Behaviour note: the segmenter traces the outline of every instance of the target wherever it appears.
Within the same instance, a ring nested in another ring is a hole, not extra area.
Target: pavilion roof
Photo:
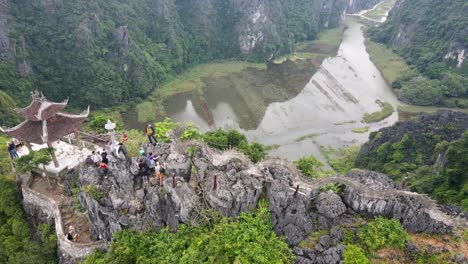
[[[42,121],[36,121],[26,120],[13,128],[2,130],[3,132],[11,137],[24,141],[32,143],[41,144],[58,140],[62,137],[72,133],[76,129],[85,121],[89,113],[89,107],[88,110],[79,115],[77,115],[59,112],[47,119],[47,126],[46,135],[44,135],[44,131],[42,125]]]
[[[43,94],[36,91],[36,92],[32,93],[32,101],[30,105],[24,108],[18,108],[14,110],[27,120],[33,121],[37,121],[46,120],[65,108],[68,102],[68,99],[60,103],[54,102],[47,100]]]

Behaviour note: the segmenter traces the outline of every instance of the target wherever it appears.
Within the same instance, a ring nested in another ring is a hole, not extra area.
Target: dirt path
[[[458,242],[444,236],[430,236],[422,234],[410,234],[410,240],[420,248],[424,248],[430,245],[439,248],[447,249],[451,252],[459,252],[468,257],[468,241],[462,240]]]

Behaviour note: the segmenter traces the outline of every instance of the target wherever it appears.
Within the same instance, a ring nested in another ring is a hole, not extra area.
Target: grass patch
[[[281,64],[289,60],[290,61],[294,61],[308,59],[313,59],[317,57],[319,55],[309,52],[297,52],[284,56],[282,56],[272,61],[272,63],[277,64]]]
[[[307,139],[313,138],[324,134],[325,133],[310,133],[312,134],[308,134],[300,137],[295,140],[295,142],[299,142],[303,141]]]
[[[264,147],[264,150],[268,152],[269,151],[275,150],[281,147],[280,146],[279,144],[272,144],[274,145],[269,145]]]
[[[365,126],[367,127],[356,128],[352,129],[352,132],[357,133],[367,133],[369,130],[369,126]]]
[[[346,121],[334,123],[334,125],[338,126],[348,124],[353,124],[357,122],[354,120],[349,120],[347,121]]]
[[[309,234],[311,235],[304,240],[300,242],[298,246],[302,248],[313,249],[318,242],[318,241],[321,236],[329,234],[329,231],[327,230],[320,230]]]
[[[318,39],[311,41],[302,42],[296,45],[296,52],[291,54],[279,57],[272,61],[275,64],[280,64],[286,61],[292,61],[308,59],[316,59],[320,60],[324,59],[322,55],[330,56],[334,56],[341,43],[343,34],[344,27],[340,27],[332,29],[321,32]]]
[[[373,123],[381,121],[390,116],[394,112],[394,108],[391,104],[387,102],[383,102],[379,100],[376,100],[376,102],[381,108],[381,110],[376,112],[370,113],[366,113],[363,118],[363,122],[368,123]]]
[[[379,70],[387,83],[391,84],[399,77],[406,73],[410,72],[411,70],[402,57],[401,57],[390,49],[385,46],[385,45],[367,40],[366,43],[367,51],[369,54],[371,60],[376,66]]]
[[[296,53],[305,56],[309,56],[309,58],[315,58],[311,55],[319,55],[334,56],[339,48],[343,37],[344,27],[340,27],[332,29],[321,32],[317,40],[303,42],[296,45]]]

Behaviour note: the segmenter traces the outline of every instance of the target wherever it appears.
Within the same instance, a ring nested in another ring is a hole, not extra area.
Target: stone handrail
[[[23,202],[24,208],[27,209],[29,205],[35,206],[41,209],[41,212],[49,218],[54,218],[58,247],[59,254],[61,255],[60,259],[82,259],[93,253],[94,249],[106,249],[108,245],[103,241],[98,241],[86,243],[78,243],[70,241],[66,238],[62,218],[59,207],[56,201],[40,193],[35,191],[24,185],[22,186]]]

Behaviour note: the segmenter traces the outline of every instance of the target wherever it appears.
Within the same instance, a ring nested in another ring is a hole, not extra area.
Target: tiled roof
[[[34,121],[46,120],[65,108],[67,104],[67,101],[60,103],[53,102],[49,101],[43,97],[38,98],[34,98],[32,103],[27,107],[16,110],[21,116],[27,120]]]
[[[80,115],[75,115],[59,112],[55,115],[47,119],[47,128],[48,136],[47,141],[52,142],[57,140],[66,135],[70,134],[82,124],[88,115],[89,111]],[[35,121],[27,120],[15,127],[3,131],[11,137],[15,138],[32,143],[41,144],[46,143],[43,139],[43,134],[42,121]]]

